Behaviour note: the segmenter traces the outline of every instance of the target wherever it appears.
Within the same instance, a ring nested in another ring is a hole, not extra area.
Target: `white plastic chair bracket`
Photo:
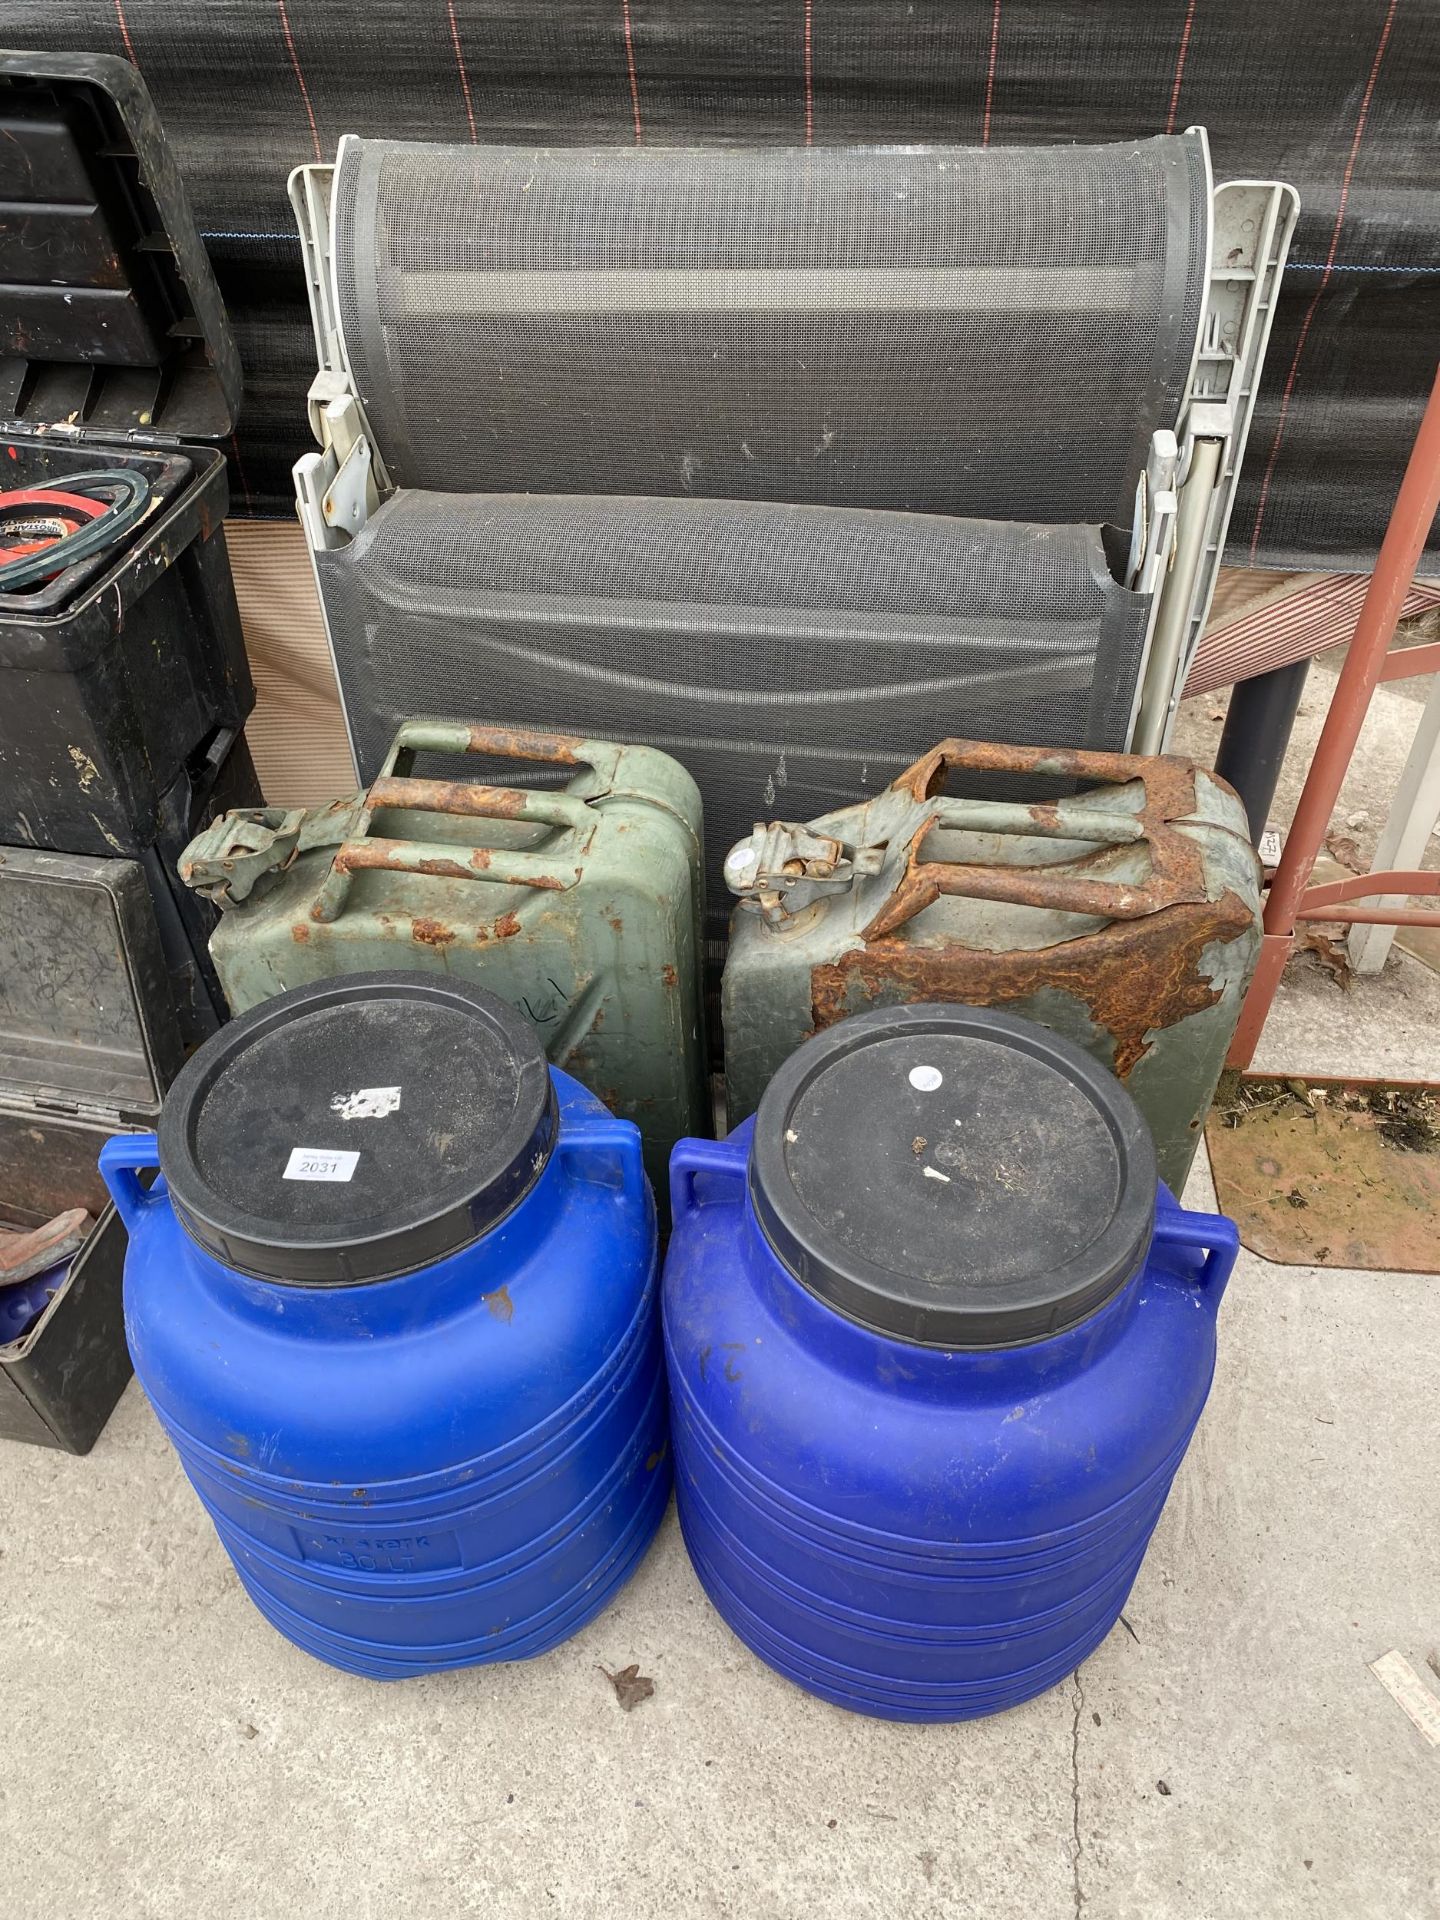
[[[288,190],[300,240],[319,368],[308,393],[308,413],[311,429],[322,450],[322,467],[309,470],[308,489],[317,496],[319,525],[311,532],[326,532],[322,545],[330,546],[360,531],[391,485],[353,380],[335,281],[332,239],[336,166],[316,165],[298,166],[289,177]],[[304,492],[297,492],[303,521],[309,524]]]
[[[321,450],[304,454],[293,469],[298,515],[305,534],[329,652],[344,715],[352,765],[359,783],[358,764],[319,567],[320,554],[343,546],[361,529],[391,486],[353,382],[336,293],[331,239],[334,167],[313,165],[296,168],[289,178],[289,193],[301,244],[319,368],[310,388],[307,408],[311,429]]]
[[[1165,428],[1153,434],[1145,470],[1137,484],[1134,519],[1126,585],[1138,593],[1154,594],[1173,554],[1179,448],[1174,433]]]
[[[361,530],[378,503],[369,442],[362,437],[356,439],[340,464],[335,477],[322,499],[322,509],[328,526],[353,536]]]
[[[1213,230],[1205,310],[1178,427],[1180,453],[1175,482],[1177,500],[1173,559],[1157,582],[1158,596],[1136,704],[1130,750],[1143,754],[1165,751],[1213,599],[1281,279],[1300,203],[1294,189],[1284,183],[1240,180],[1221,184],[1213,193]]]
[[[1236,428],[1235,402],[1229,396],[1219,399],[1199,399],[1192,401],[1182,422],[1180,440],[1180,461],[1175,483],[1177,490],[1184,488],[1189,479],[1197,442],[1204,440],[1216,442],[1221,451],[1220,469],[1217,475],[1217,485],[1227,464]]]

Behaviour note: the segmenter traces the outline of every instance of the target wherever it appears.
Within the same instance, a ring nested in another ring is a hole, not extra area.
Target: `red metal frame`
[[[1386,656],[1380,676],[1382,683],[1440,671],[1440,641],[1409,649],[1404,649]]]
[[[1438,371],[1285,846],[1268,891],[1261,956],[1228,1055],[1227,1066],[1248,1067],[1295,941],[1297,923],[1318,918],[1346,923],[1440,926],[1440,911],[1401,907],[1349,908],[1349,900],[1390,894],[1440,896],[1440,873],[1376,872],[1317,887],[1308,885],[1376,685],[1436,670],[1440,663],[1440,644],[1387,653],[1440,503],[1440,375]]]

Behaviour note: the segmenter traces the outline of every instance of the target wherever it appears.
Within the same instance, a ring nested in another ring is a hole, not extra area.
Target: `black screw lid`
[[[492,1228],[531,1188],[550,1156],[557,1124],[555,1099],[544,1054],[532,1027],[507,1003],[478,987],[398,971],[339,977],[283,994],[235,1020],[205,1042],[185,1065],[166,1096],[159,1127],[160,1161],[177,1214],[195,1242],[226,1264],[256,1277],[312,1286],[345,1285],[394,1277],[458,1252]]]
[[[1082,1321],[1120,1289],[1141,1266],[1153,1231],[1157,1176],[1153,1142],[1136,1106],[1118,1081],[1076,1046],[1031,1022],[986,1010],[923,1004],[877,1010],[847,1019],[811,1039],[784,1064],[766,1090],[757,1114],[749,1167],[751,1197],[762,1229],[781,1262],[812,1293],[855,1321],[893,1338],[948,1349],[1006,1348],[1048,1337]]]

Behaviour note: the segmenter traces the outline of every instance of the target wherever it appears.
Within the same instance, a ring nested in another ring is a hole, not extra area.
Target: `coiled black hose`
[[[152,490],[149,480],[137,470],[116,468],[63,476],[55,483],[66,491],[75,494],[114,495],[103,514],[42,550],[0,565],[0,591],[11,591],[36,584],[115,545],[139,523],[150,506]]]

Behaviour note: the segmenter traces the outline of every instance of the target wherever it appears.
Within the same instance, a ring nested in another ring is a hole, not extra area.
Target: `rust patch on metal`
[[[924,845],[940,823],[931,819],[914,838],[900,883],[861,935],[869,943],[890,934],[945,894],[1126,921],[1156,915],[1179,904],[1206,902],[1203,856],[1197,844],[1172,824],[1193,815],[1196,805],[1194,763],[1177,756],[1143,756],[1018,747],[953,739],[942,743],[891,783],[920,802],[940,792],[950,770],[1051,774],[1062,778],[1120,784],[1143,782],[1144,800],[1134,819],[1138,836],[1148,843],[1150,872],[1144,881],[1115,883],[1091,878],[1069,860],[1061,868],[968,865],[924,860]],[[1025,809],[1039,833],[1066,838],[1066,823],[1053,806],[1036,803]]]
[[[893,780],[892,787],[909,793],[918,801],[942,792],[947,774],[953,770],[1052,775],[1060,778],[1122,784],[1144,778],[1150,805],[1188,793],[1184,806],[1167,817],[1179,817],[1193,809],[1194,763],[1180,756],[1144,756],[1082,750],[1028,747],[952,738],[940,743]]]
[[[1228,889],[1218,902],[1176,904],[1139,920],[1117,920],[1098,931],[1045,949],[990,952],[958,946],[928,947],[893,939],[875,940],[811,971],[812,1017],[816,1031],[881,1000],[936,1001],[999,1008],[1049,989],[1070,995],[1112,1036],[1116,1076],[1124,1079],[1149,1049],[1148,1033],[1169,1027],[1217,1003],[1222,994],[1198,973],[1202,953],[1214,941],[1228,944],[1253,928],[1253,912],[1237,894]]]
[[[517,818],[523,813],[530,796],[524,791],[469,782],[414,778],[394,779],[376,780],[369,791],[368,805],[371,810],[392,809],[428,811],[463,816],[494,818]]]
[[[291,928],[291,936],[294,943],[302,945],[308,943],[311,937],[311,927],[307,924],[302,922],[293,924]]]
[[[662,982],[665,987],[672,990],[678,986],[678,975],[676,967],[671,963],[667,962],[662,966],[661,973]]]
[[[340,848],[334,858],[331,872],[376,871],[400,873],[419,873],[433,877],[468,879],[491,866],[491,849],[476,849],[465,862],[446,857],[427,857],[415,859],[408,843],[379,839],[350,842]],[[572,883],[551,874],[516,879],[511,883],[541,890],[562,891]],[[311,918],[320,919],[325,915],[312,909]]]
[[[624,927],[623,920],[619,915],[609,916],[609,923],[614,933],[618,936],[623,935]]]
[[[457,939],[454,930],[435,919],[426,917],[415,917],[411,924],[411,937],[417,942],[436,948],[444,947]]]
[[[522,930],[520,920],[513,910],[505,913],[496,921],[494,930],[496,938],[503,940],[517,936]]]
[[[507,1287],[503,1286],[497,1290],[481,1297],[492,1316],[507,1324],[513,1320],[514,1306]]]
[[[476,724],[469,727],[468,744],[470,751],[491,753],[504,757],[528,758],[574,764],[584,743],[580,737],[510,728],[488,727]]]

